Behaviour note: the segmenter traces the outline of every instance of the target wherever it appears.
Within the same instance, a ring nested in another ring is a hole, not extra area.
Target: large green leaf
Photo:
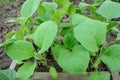
[[[56,36],[58,29],[57,30],[58,27],[56,23],[52,21],[49,21],[42,23],[37,29],[35,33],[34,41],[36,45],[40,48],[42,49],[38,52],[41,53],[42,53],[46,51],[47,49],[48,51],[48,49],[51,45],[53,41]]]
[[[17,73],[17,77],[21,78],[21,80],[28,80],[34,73],[35,68],[36,66],[36,62],[25,62],[27,63],[23,63],[25,64],[23,65],[18,69]]]
[[[16,76],[16,72],[15,71],[11,69],[6,69],[8,70],[0,70],[0,80],[15,80]]]
[[[22,7],[21,11],[21,15],[26,18],[30,17],[31,16],[32,16],[39,6],[39,5],[42,0],[26,0]]]
[[[120,17],[120,3],[113,2],[109,0],[106,0],[98,9],[96,12],[107,19],[108,20],[114,18]]]
[[[88,50],[92,52],[94,52],[98,51],[98,48],[100,45],[101,44],[105,41],[106,37],[106,33],[107,25],[109,24],[106,23],[95,20],[94,20],[87,18],[86,19],[83,17],[77,16],[81,19],[82,18],[85,20],[81,22],[79,22],[81,23],[74,28],[74,33],[75,37],[83,46],[84,47]]]
[[[108,67],[109,68],[114,71],[119,71],[120,73],[120,61],[119,63],[120,57],[120,45],[114,44],[116,45],[111,45],[107,50],[106,54],[102,56],[102,60]]]
[[[87,80],[110,80],[110,73],[106,72],[106,73],[95,72],[93,73],[89,76]]]
[[[81,45],[76,45],[76,47],[75,45],[71,51],[62,46],[61,47],[59,46],[54,48],[53,49],[53,53],[55,54],[56,53],[58,57],[57,61],[60,66],[61,68],[62,66],[63,70],[69,73],[73,74],[77,74],[86,72],[86,70],[88,66],[90,58],[89,55],[88,51],[84,49]],[[56,51],[57,49],[60,51]],[[60,47],[60,49],[57,48],[59,48]]]
[[[11,44],[6,47],[6,52],[8,56],[15,60],[22,60],[27,59],[33,56],[34,56],[34,48],[32,44],[30,42],[22,40],[17,40],[19,41],[15,41],[15,42]]]

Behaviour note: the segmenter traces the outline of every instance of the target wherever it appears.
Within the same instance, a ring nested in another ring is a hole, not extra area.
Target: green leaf
[[[65,7],[65,5],[70,3],[69,0],[56,0],[56,3],[59,5],[63,7],[64,5]]]
[[[0,47],[5,47],[15,42],[16,41],[18,40],[15,39],[7,39],[9,40],[5,40],[7,41],[2,44],[0,44]]]
[[[48,13],[42,13],[37,17],[42,21],[46,21],[50,20],[52,16]]]
[[[55,68],[54,67],[50,67],[50,68],[49,72],[52,77],[54,80],[58,80],[58,74]]]
[[[95,20],[90,19],[86,17],[86,19],[82,16],[83,17],[77,16],[81,19],[82,18],[84,18],[84,21],[80,22],[80,24],[75,27],[74,30],[74,35],[75,37],[83,46],[84,47],[88,50],[92,52],[94,52],[98,51],[98,48],[100,45],[101,44],[105,41],[106,37],[106,33],[107,25],[109,24]]]
[[[40,48],[42,49],[38,52],[40,53],[38,54],[43,53],[47,50],[48,50],[52,43],[57,34],[58,28],[57,30],[58,27],[56,23],[52,21],[47,21],[43,23],[38,27],[38,28],[35,33],[34,41],[36,45]]]
[[[117,35],[117,36],[116,40],[120,40],[120,31]]]
[[[36,66],[36,62],[25,62],[27,63],[23,63],[25,64],[23,65],[18,69],[17,73],[17,77],[21,78],[21,80],[26,80],[30,78],[34,73],[35,68]]]
[[[6,40],[12,38],[12,37],[15,33],[14,29],[13,31],[10,31],[10,32],[6,34],[5,39]]]
[[[98,9],[96,12],[107,19],[108,20],[113,19],[111,18],[116,18],[120,17],[120,3],[109,1],[111,0],[106,0]]]
[[[77,42],[77,41],[72,33],[68,33],[64,36],[64,40],[63,41],[66,47],[68,48],[72,48]]]
[[[45,8],[46,12],[51,13],[49,12],[56,11],[57,7],[57,4],[52,2],[43,2],[41,5]]]
[[[61,51],[65,48],[63,46],[56,44],[55,47],[52,47],[52,53],[54,57],[54,58],[57,62],[59,55],[60,51]]]
[[[97,6],[101,5],[104,1],[105,0],[94,0],[93,4],[91,5]]]
[[[34,53],[34,48],[32,44],[30,42],[22,40],[17,40],[19,41],[15,41],[15,42],[11,44],[6,47],[6,52],[8,56],[15,60],[19,60],[18,61],[30,58],[31,57],[33,57]]]
[[[66,14],[67,14],[68,9],[71,4],[66,4],[65,6],[57,11],[55,12],[57,13],[54,13],[51,19],[52,20],[59,24],[64,16]]]
[[[85,7],[89,5],[89,4],[82,2],[80,2],[78,6],[78,9],[81,10]]]
[[[21,18],[10,18],[8,22],[16,22],[22,25],[24,23],[25,19],[24,17],[19,17]]]
[[[60,49],[57,48],[59,47],[56,47],[56,49],[54,48],[55,51],[52,51],[56,53],[54,53],[55,55],[57,52],[58,56],[58,57],[57,61],[61,68],[62,66],[63,70],[69,73],[74,74],[85,73],[89,63],[90,58],[89,53],[88,51],[84,49],[81,45],[77,45],[73,47],[71,51],[67,49],[66,48],[61,46]],[[58,49],[59,51],[56,51]]]
[[[74,14],[72,17],[72,24],[75,26],[83,22],[87,19],[86,17],[79,14]]]
[[[67,28],[71,26],[72,24],[69,22],[62,22],[61,24],[60,22],[59,28]]]
[[[69,16],[71,16],[76,13],[76,9],[74,5],[72,4],[71,4],[68,9],[68,11],[67,11]]]
[[[61,35],[64,36],[68,33],[71,32],[72,32],[73,29],[70,25],[69,27],[63,28],[61,32]]]
[[[15,80],[16,78],[16,72],[15,71],[11,69],[6,69],[8,70],[0,70],[0,80]]]
[[[119,22],[115,21],[110,21],[108,27],[107,25],[107,29],[108,31],[115,27],[117,27],[119,24]]]
[[[78,9],[82,12],[86,11],[85,10],[84,8],[88,8],[91,13],[94,14],[97,8],[95,6],[82,2],[80,2],[79,6],[78,4]]]
[[[88,8],[90,12],[94,15],[96,12],[97,8],[95,6],[89,5]]]
[[[110,73],[106,72],[106,73],[95,72],[93,73],[89,76],[87,80],[110,80]]]
[[[46,11],[43,5],[39,5],[38,10],[37,8],[37,12],[40,16],[41,13],[46,13]]]
[[[23,24],[24,25],[20,27],[20,28],[16,33],[16,38],[19,40],[24,40],[25,29],[25,25]]]
[[[120,61],[119,63],[120,57],[120,45],[114,44],[116,45],[111,45],[107,50],[106,54],[101,57],[102,61],[108,66],[108,68],[114,71],[116,71],[120,72]]]
[[[31,16],[32,16],[39,6],[39,5],[42,0],[26,0],[22,7],[21,11],[21,15],[26,18],[30,17]]]

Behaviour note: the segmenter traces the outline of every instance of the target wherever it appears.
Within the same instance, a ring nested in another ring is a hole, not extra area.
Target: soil
[[[0,5],[0,43],[4,42],[5,40],[4,41],[5,37],[6,33],[7,33],[12,30],[15,30],[19,28],[19,25],[15,23],[10,23],[8,22],[8,18],[15,17],[15,18],[20,16],[19,12],[21,8],[21,6],[25,0],[16,0],[15,4],[14,2],[13,4],[12,0],[11,1],[10,3],[9,3],[5,5]],[[4,53],[4,49],[2,48],[0,48],[0,71],[1,69],[5,69],[9,68],[9,67],[11,63],[11,59]],[[53,58],[53,57],[49,51],[46,55],[47,61],[48,66],[54,66],[57,70],[59,72],[63,71],[62,70]],[[49,68],[41,64],[38,64],[36,71],[41,72],[48,72],[49,70]],[[99,65],[99,70],[102,71],[106,71],[108,70],[104,64],[102,62],[100,66]],[[110,34],[112,35],[108,36],[108,41],[110,41],[114,39],[115,39],[116,35],[112,33]],[[90,63],[89,66],[89,67],[87,71],[94,71],[94,69],[91,65]],[[89,3],[91,3],[91,0],[85,0]],[[75,4],[78,4],[77,0],[76,0]],[[74,0],[70,0],[72,1]]]

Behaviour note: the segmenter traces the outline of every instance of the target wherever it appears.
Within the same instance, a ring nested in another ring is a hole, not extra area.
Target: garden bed
[[[92,79],[88,80],[92,80],[97,76],[96,80],[99,79],[106,77],[106,80],[110,79],[110,73],[111,75],[111,80],[120,80],[120,75],[116,72],[112,72],[111,70],[115,71],[119,71],[119,66],[120,66],[118,61],[120,57],[116,57],[116,55],[119,56],[119,51],[120,45],[115,44],[119,42],[120,38],[119,37],[120,32],[117,28],[113,29],[113,27],[118,26],[119,22],[116,21],[120,20],[113,19],[117,22],[112,22],[112,20],[110,20],[114,18],[117,17],[111,14],[112,18],[109,18],[109,16],[104,15],[108,12],[103,13],[102,9],[106,9],[106,8],[106,6],[102,5],[104,8],[101,9],[101,7],[97,10],[92,10],[91,15],[93,11],[95,15],[94,15],[90,17],[89,15],[89,11],[86,13],[82,12],[84,9],[79,6],[78,5],[79,10],[75,8],[73,4],[68,1],[67,5],[58,1],[57,4],[62,7],[64,8],[59,9],[56,5],[56,4],[51,4],[56,8],[52,10],[54,13],[49,12],[48,8],[46,8],[46,5],[52,6],[47,2],[42,4],[41,7],[39,5],[41,1],[36,2],[36,7],[31,6],[31,10],[35,10],[33,12],[26,14],[27,10],[27,7],[30,6],[29,2],[29,0],[28,0],[26,4],[25,3],[21,11],[21,15],[26,18],[21,18],[21,20],[20,24],[22,24],[20,28],[17,32],[10,32],[13,33],[6,38],[6,43],[1,44],[6,50],[6,54],[14,60],[20,61],[20,65],[16,65],[16,62],[12,61],[12,63],[10,67],[10,69],[15,69],[17,72],[17,77],[24,78],[21,76],[25,76],[24,79],[28,79],[34,72],[35,70],[35,73],[32,79],[35,80],[52,80],[51,75],[50,77],[49,70],[53,78],[57,78],[57,71],[59,76],[60,80],[82,80],[86,80],[89,75],[91,72],[95,75],[88,77]],[[43,10],[44,17],[44,19],[40,12],[39,20],[38,18],[33,18],[31,17],[37,9],[39,15],[39,10],[38,6],[40,9],[45,8],[46,12],[45,14]],[[67,27],[63,25],[59,25],[59,23],[61,24],[64,17],[64,16],[68,16],[65,18],[65,22],[67,22]],[[106,4],[111,3],[111,5],[116,5],[120,6],[118,3],[116,3],[109,1],[104,1],[106,2],[102,4]],[[81,3],[81,5],[87,5],[85,6],[90,7],[93,9],[98,8],[85,3]],[[9,11],[12,7],[7,6],[6,12],[10,12]],[[0,54],[1,59],[5,59],[2,57],[6,57],[6,55],[5,54]],[[23,72],[26,68],[27,73],[29,74],[23,75]],[[65,15],[60,16],[60,19],[58,19],[59,15],[61,15],[62,9],[64,14]],[[86,70],[88,72],[85,76],[78,73],[83,73],[85,74]],[[71,21],[66,21],[66,19],[72,17]],[[56,36],[60,36],[59,35],[63,38],[59,40]],[[16,24],[13,26],[17,26],[15,29],[19,27],[19,26],[20,25]],[[81,13],[79,14],[76,10],[81,11]],[[55,11],[60,9],[60,13]],[[48,19],[46,17],[46,15],[50,17],[52,17]],[[31,26],[31,24],[32,23],[37,26]],[[3,67],[0,69],[5,69],[8,67]],[[110,72],[104,75],[102,75],[106,72]],[[83,13],[87,16],[80,15]],[[8,33],[7,29],[4,33]],[[70,75],[72,74],[78,74],[80,75]],[[90,18],[95,17],[95,20]],[[9,63],[10,65],[11,60],[7,62]],[[114,64],[115,63],[117,67],[113,66]],[[107,7],[111,9],[111,8],[112,7],[108,6]],[[106,34],[108,35],[106,41]],[[98,11],[98,14],[94,12]],[[48,12],[51,15],[47,15]],[[100,20],[98,16],[102,18]],[[83,22],[79,20],[83,19]],[[2,32],[4,28],[1,28]],[[30,1],[31,4],[35,1],[31,2]],[[51,72],[51,67],[53,72]],[[67,72],[67,73],[62,72],[64,71]],[[5,38],[4,35],[2,38]],[[2,42],[5,40],[3,39],[3,41],[0,40]],[[12,29],[10,28],[10,30],[14,30]],[[39,35],[40,33],[41,31],[41,35]],[[52,35],[50,34],[48,33],[52,33]],[[0,50],[1,51],[3,51],[3,49]],[[70,74],[66,74],[68,73],[72,73]],[[31,22],[30,24],[29,21],[31,21]],[[48,27],[46,26],[51,25]],[[116,31],[116,33],[113,32]],[[77,21],[75,20],[78,19]],[[49,42],[48,40],[49,37]],[[111,56],[108,55],[110,54]],[[112,58],[113,60],[110,59]],[[102,72],[103,74],[100,73]]]

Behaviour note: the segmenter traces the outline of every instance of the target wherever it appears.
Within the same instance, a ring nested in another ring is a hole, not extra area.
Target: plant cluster
[[[102,3],[97,0],[93,4],[89,4],[82,2],[81,1],[77,7],[76,7],[68,0],[57,0],[54,2],[44,2],[41,0],[26,0],[21,9],[21,17],[19,18],[13,18],[9,21],[13,22],[17,22],[21,25],[18,31],[12,31],[7,34],[5,38],[6,40],[1,46],[5,48],[6,53],[11,59],[15,60],[20,63],[18,64],[23,64],[17,71],[16,76],[15,73],[15,72],[11,70],[7,72],[6,70],[0,71],[1,78],[4,80],[13,80],[17,79],[15,77],[19,80],[29,80],[30,78],[34,73],[36,66],[41,63],[49,67],[51,76],[56,80],[58,80],[58,75],[56,70],[53,66],[49,66],[47,65],[45,56],[49,48],[54,58],[58,64],[63,70],[65,72],[72,74],[86,74],[86,71],[90,63],[94,67],[95,71],[88,77],[88,80],[110,80],[110,72],[102,73],[99,70],[99,66],[102,62],[103,63],[111,70],[120,72],[120,45],[115,42],[120,40],[120,32],[117,28],[117,27],[120,23],[120,22],[111,20],[114,18],[116,18],[120,17],[120,5],[119,3],[108,0],[107,0]],[[117,34],[117,38],[111,42],[107,42],[106,36],[113,31],[118,33]],[[36,11],[37,16],[33,17],[33,15]],[[14,75],[7,74],[11,72],[14,74]],[[28,60],[32,58],[32,61]]]

